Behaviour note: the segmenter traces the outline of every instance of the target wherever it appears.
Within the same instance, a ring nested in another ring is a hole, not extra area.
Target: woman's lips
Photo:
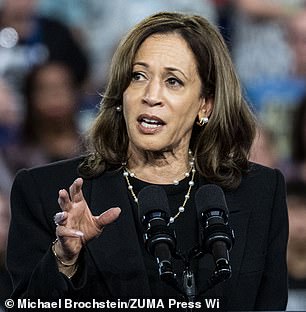
[[[152,134],[157,132],[161,130],[161,129],[165,124],[165,122],[163,120],[156,116],[148,115],[141,115],[137,118],[138,124],[138,128],[142,133],[147,134]]]

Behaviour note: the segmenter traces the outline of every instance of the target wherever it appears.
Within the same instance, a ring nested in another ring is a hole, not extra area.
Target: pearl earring
[[[200,119],[197,123],[198,125],[202,127],[203,126],[208,123],[209,119],[208,117],[204,117],[200,118]]]

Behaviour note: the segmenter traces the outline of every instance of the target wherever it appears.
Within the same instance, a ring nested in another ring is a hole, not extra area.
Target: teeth
[[[150,129],[155,129],[162,126],[164,124],[159,120],[151,118],[153,119],[151,119],[147,117],[143,117],[140,121],[140,124],[144,127]]]
[[[159,124],[155,123],[154,124],[145,122],[144,120],[142,123],[141,121],[141,125],[144,127],[149,128],[156,128],[160,126]]]
[[[159,122],[156,120],[145,118],[143,118],[143,121],[146,123],[154,124],[158,124]]]

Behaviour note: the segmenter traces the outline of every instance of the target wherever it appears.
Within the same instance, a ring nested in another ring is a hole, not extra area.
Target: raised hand
[[[111,223],[117,219],[121,211],[119,207],[111,208],[98,216],[93,216],[82,193],[83,178],[77,178],[69,189],[69,193],[63,189],[59,191],[58,203],[63,211],[55,215],[54,220],[57,224],[56,233],[58,240],[53,247],[59,260],[60,259],[65,263],[75,263],[82,248],[89,240],[101,234],[104,226]]]

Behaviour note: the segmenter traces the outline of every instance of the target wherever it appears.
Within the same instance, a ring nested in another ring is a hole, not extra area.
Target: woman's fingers
[[[77,178],[71,185],[69,188],[69,193],[63,189],[59,191],[59,196],[58,201],[62,211],[58,213],[54,216],[54,221],[57,225],[56,230],[56,234],[63,244],[66,242],[70,245],[69,238],[81,238],[82,244],[84,244],[93,238],[98,236],[102,231],[104,226],[111,223],[117,219],[121,211],[119,207],[110,208],[99,216],[92,216],[82,192],[83,178]]]
[[[64,211],[61,212],[57,213],[56,213],[54,217],[54,221],[56,225],[66,225],[68,216],[68,213]]]
[[[60,190],[59,193],[58,202],[60,206],[63,211],[69,211],[73,207],[73,203],[77,203],[82,201],[83,199],[85,202],[82,191],[83,179],[81,178],[77,178],[72,184],[69,188],[69,193],[64,189]]]
[[[70,187],[69,190],[71,201],[77,203],[83,200],[84,200],[83,194],[82,191],[83,179],[81,178],[77,178]]]
[[[121,212],[121,209],[118,207],[113,207],[104,212],[99,216],[96,217],[97,223],[101,230],[104,226],[113,222],[118,218]]]
[[[59,191],[58,196],[59,194],[58,201],[60,208],[61,206],[62,211],[69,211],[72,207],[68,192],[65,190],[63,189]]]
[[[82,238],[84,237],[84,233],[78,230],[73,229],[65,227],[66,226],[58,225],[56,229],[56,236],[61,240],[67,238]]]

